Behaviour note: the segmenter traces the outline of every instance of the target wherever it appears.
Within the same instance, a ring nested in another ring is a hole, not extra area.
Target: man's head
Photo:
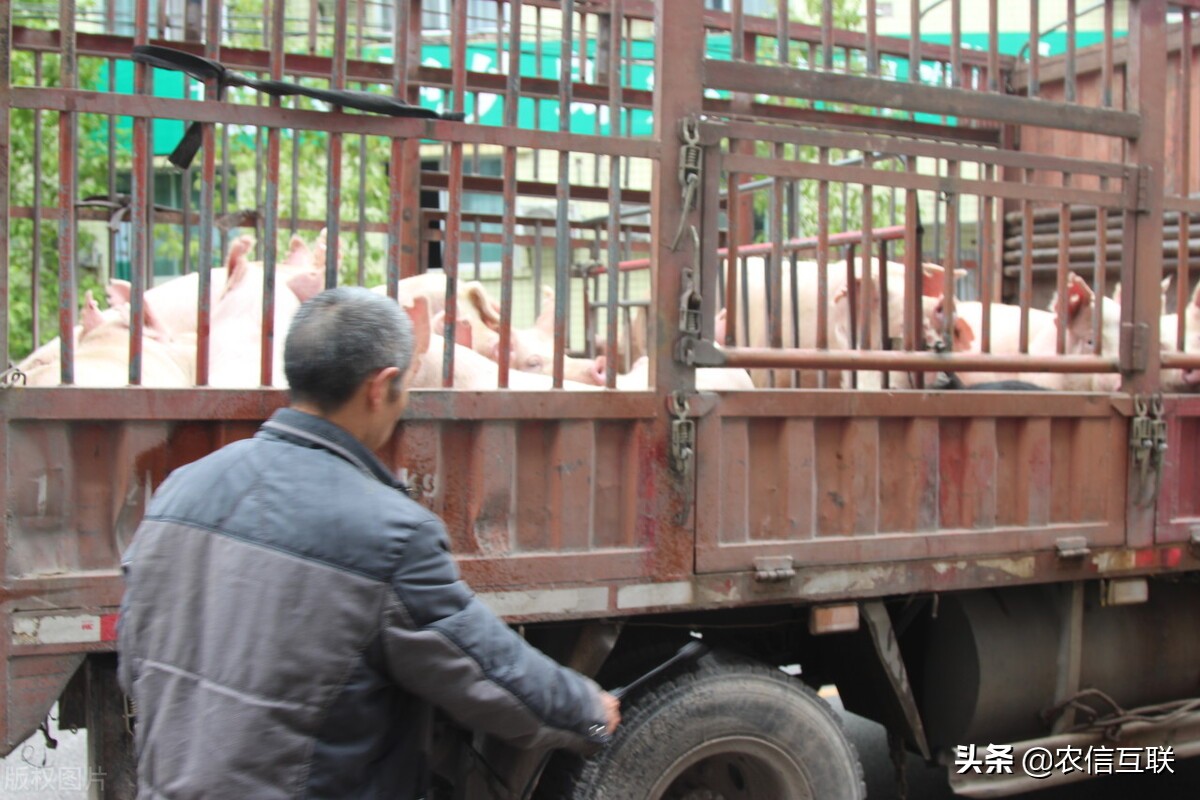
[[[332,419],[373,449],[381,446],[391,434],[406,402],[406,381],[413,354],[413,328],[407,316],[394,300],[360,288],[342,287],[323,291],[301,306],[290,327],[285,344],[284,367],[295,407]]]

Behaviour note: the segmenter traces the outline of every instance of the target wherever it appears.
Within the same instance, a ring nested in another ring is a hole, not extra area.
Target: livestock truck
[[[270,310],[294,300],[283,236],[327,230],[319,283],[377,283],[395,297],[417,275],[442,287],[434,329],[459,342],[470,282],[488,291],[495,387],[455,388],[463,352],[444,346],[440,385],[417,391],[383,458],[446,523],[463,576],[490,606],[545,652],[613,688],[633,683],[614,742],[585,763],[443,731],[440,785],[460,797],[857,798],[865,795],[858,756],[816,688],[834,686],[845,708],[886,725],[893,751],[944,763],[959,795],[992,798],[1111,771],[1158,772],[1200,744],[1200,398],[1188,393],[1200,364],[1191,277],[1199,165],[1195,0],[1001,3],[764,3],[742,0],[309,3],[61,1],[56,9],[0,0],[0,294],[9,367],[0,396],[4,546],[0,551],[0,753],[33,736],[57,702],[60,726],[87,728],[95,797],[132,797],[131,708],[114,683],[114,637],[123,584],[118,566],[151,493],[172,470],[252,432],[287,399],[275,376],[286,319]],[[84,379],[94,325],[121,328],[117,380]],[[220,263],[234,246],[246,252],[252,302],[228,313]],[[225,65],[172,73],[130,56],[149,43]],[[152,355],[166,342],[186,352],[187,385],[151,385]],[[697,376],[752,370],[755,389],[706,390]],[[188,285],[192,302],[162,318],[151,289]],[[541,360],[522,361],[540,288],[555,290],[537,325]],[[602,387],[573,391],[567,366],[590,358]],[[244,386],[216,381],[219,365],[251,354]],[[289,81],[300,96],[256,93],[245,79]],[[616,387],[641,341],[643,384]],[[514,390],[518,366],[543,371],[544,388]],[[382,114],[347,88],[411,105]],[[695,639],[708,654],[653,671]],[[1170,775],[1144,775],[1147,795],[1167,796]],[[227,316],[250,328],[231,349]]]

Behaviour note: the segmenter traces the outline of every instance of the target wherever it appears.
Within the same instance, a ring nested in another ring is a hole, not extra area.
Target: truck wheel
[[[808,687],[769,667],[724,654],[712,654],[701,659],[693,671],[646,691],[622,709],[623,721],[610,745],[583,765],[574,776],[569,797],[573,800],[766,800],[860,800],[866,796],[861,764],[833,711]]]

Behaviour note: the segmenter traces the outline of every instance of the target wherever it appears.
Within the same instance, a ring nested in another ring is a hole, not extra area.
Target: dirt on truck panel
[[[626,702],[627,725],[605,752],[583,763],[480,744],[493,773],[443,776],[464,796],[485,796],[497,779],[515,796],[694,798],[863,794],[861,759],[814,689],[833,685],[846,709],[886,725],[895,752],[946,764],[965,752],[1009,747],[1013,772],[966,769],[949,780],[963,797],[1002,796],[1097,775],[1085,768],[1037,778],[1021,768],[1028,753],[1119,742],[1139,749],[1138,770],[1195,753],[1200,736],[1190,675],[1200,549],[1200,262],[1198,11],[1189,4],[1144,0],[1026,12],[1003,4],[771,3],[749,0],[326,3],[298,9],[284,1],[60,4],[0,1],[0,191],[4,374],[0,386],[0,492],[6,516],[0,559],[0,753],[28,739],[59,702],[62,726],[88,728],[91,765],[112,775],[106,798],[132,787],[129,714],[110,674],[123,587],[119,565],[152,493],[173,470],[253,433],[287,398],[282,346],[297,308],[329,285],[361,285],[397,300],[415,325],[411,404],[381,456],[417,500],[444,519],[463,577],[488,605],[549,654],[615,688],[648,673],[696,638],[707,654],[654,674]]]

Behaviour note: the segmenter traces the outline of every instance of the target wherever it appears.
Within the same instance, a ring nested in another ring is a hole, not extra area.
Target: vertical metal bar
[[[620,322],[618,318],[621,206],[620,157],[609,156],[609,189],[608,193],[609,213],[607,267],[607,319],[606,340],[607,366],[605,385],[609,388],[615,388],[618,369],[618,329]],[[611,0],[610,9],[611,13],[608,75],[610,118],[614,124],[619,119],[622,102],[622,93],[620,67],[621,37],[623,14],[623,0]],[[715,192],[710,202],[717,203]]]
[[[535,66],[535,75],[540,78],[544,76],[543,61],[543,39],[544,35],[543,20],[543,7],[539,4],[535,9],[535,39],[534,44]],[[541,130],[542,108],[542,99],[539,95],[534,98],[534,122],[533,126],[535,130]],[[540,180],[540,172],[541,152],[534,150],[532,162],[534,182]],[[541,287],[535,286],[535,308]]]
[[[771,245],[766,284],[767,289],[769,324],[769,346],[773,348],[782,348],[783,272],[783,229],[784,181],[776,176],[771,184],[770,207],[770,239]],[[783,161],[783,144],[777,143],[773,147],[774,158],[779,161]],[[771,372],[770,386],[775,387],[775,371]]]
[[[143,117],[133,119],[133,149],[131,187],[131,273],[129,379],[130,385],[139,385],[141,380],[145,314],[144,309],[144,294],[152,275],[152,251],[153,231],[152,212],[153,166],[152,133],[149,120]],[[137,0],[134,44],[145,44],[148,40],[149,27],[147,0]],[[145,65],[135,64],[135,93],[148,94],[152,92],[152,72]]]
[[[1077,37],[1076,0],[1067,0],[1066,12],[1067,18],[1067,42],[1065,88],[1065,97],[1067,102],[1075,102],[1077,94]]]
[[[877,19],[877,11],[876,0],[866,0],[866,32],[867,40],[866,47],[867,69],[868,74],[873,76],[878,75],[880,66],[878,50]]]
[[[1065,203],[1060,205],[1057,273],[1056,282],[1059,301],[1057,310],[1059,322],[1056,341],[1056,352],[1060,354],[1065,352],[1066,344],[1068,299],[1067,290],[1067,275],[1070,270],[1070,236],[1071,206]],[[1069,187],[1071,182],[1070,175],[1063,173],[1063,187]],[[1097,300],[1097,310],[1101,303]]]
[[[328,132],[328,169],[326,218],[327,238],[327,252],[325,278],[325,285],[328,289],[337,285],[340,248],[340,225],[342,186],[343,137],[341,133]],[[330,87],[335,90],[345,89],[347,54],[348,10],[346,2],[335,3]],[[340,109],[335,106],[330,113],[341,113]]]
[[[359,149],[356,245],[357,249],[357,268],[356,273],[357,285],[365,286],[367,282],[366,258],[367,254],[367,220],[366,202],[368,174],[369,148],[368,137],[364,134],[359,137]],[[365,82],[361,84],[362,91],[366,91],[369,85]]]
[[[4,358],[3,365],[7,368],[10,356],[10,239],[11,171],[10,167],[11,149],[11,9],[10,0],[0,0],[0,317],[0,357]],[[7,423],[0,425],[0,452],[7,460]],[[0,709],[0,725],[7,725],[7,708]],[[0,475],[0,491],[6,491],[7,483],[6,475]],[[6,553],[0,551],[0,569],[5,565]]]
[[[998,0],[988,0],[988,64],[987,68],[988,82],[988,92],[998,92],[1000,88],[999,81],[1000,76],[999,57],[999,43]]]
[[[956,298],[956,272],[959,262],[959,241],[960,195],[956,192],[948,194],[946,200],[946,222],[945,226],[947,250],[944,259],[944,293],[943,306],[946,325],[944,332],[947,341],[953,342],[953,323],[955,315]],[[947,163],[947,176],[954,182],[960,175],[960,163],[949,159]]]
[[[1096,208],[1096,225],[1094,281],[1097,298],[1104,298],[1107,293],[1107,240],[1108,234],[1107,227],[1108,217],[1107,210],[1103,208]],[[1103,322],[1102,314],[1098,313],[1094,315],[1093,339],[1095,354],[1101,355]],[[1109,191],[1109,180],[1106,176],[1100,180],[1101,191]]]
[[[232,159],[231,154],[231,138],[229,125],[223,124],[221,128],[221,180],[220,209],[222,215],[228,214],[230,209],[232,179],[231,172]],[[229,231],[221,227],[219,236],[221,256],[228,252],[230,241]]]
[[[822,179],[818,182],[817,193],[817,249],[816,253],[817,271],[816,342],[816,347],[820,350],[828,350],[828,318],[829,296],[828,271],[829,261],[829,181]],[[818,151],[818,162],[822,165],[829,164],[829,148],[821,147]],[[822,371],[819,384],[821,388],[825,387],[826,372]]]
[[[1180,136],[1178,148],[1177,189],[1178,195],[1183,198],[1189,197],[1191,184],[1193,139],[1192,112],[1193,71],[1194,67],[1193,13],[1191,9],[1185,7],[1182,12],[1180,58],[1178,87],[1179,103],[1178,115]],[[1188,211],[1182,210],[1178,212],[1179,227],[1178,238],[1179,248],[1176,275],[1177,346],[1180,351],[1185,349],[1187,315],[1184,311],[1189,301],[1190,275],[1190,246],[1191,216]]]
[[[503,152],[503,246],[501,258],[501,325],[498,357],[499,367],[498,384],[500,388],[508,388],[512,337],[511,336],[517,195],[516,191],[517,147],[508,145]],[[519,101],[521,92],[520,53],[522,30],[522,0],[513,0],[510,6],[508,45],[509,58],[504,105],[504,121],[507,128],[516,128],[519,121]]]
[[[42,161],[42,146],[43,128],[42,111],[36,108],[33,112],[33,186],[32,201],[33,205],[31,267],[31,297],[32,349],[36,350],[41,345],[40,318],[40,282],[42,246],[41,242],[42,224],[42,184],[43,180]],[[42,53],[38,50],[34,55],[34,86],[42,86]],[[3,113],[8,113],[6,108]]]
[[[443,387],[453,387],[455,336],[457,317],[457,284],[460,249],[463,180],[463,146],[461,142],[454,142],[450,144],[448,199],[443,265],[446,282],[444,335],[447,340],[443,355]],[[453,110],[459,113],[465,111],[466,91],[467,0],[451,0],[451,54]]]
[[[728,346],[736,346],[739,318],[739,298],[737,274],[739,259],[738,255],[742,236],[740,221],[740,174],[731,172],[727,177],[727,196],[726,205],[727,227],[727,256],[725,278],[726,335],[724,344]],[[730,152],[735,152],[736,142],[731,140],[729,144]]]
[[[265,386],[272,386],[275,366],[273,362],[275,335],[285,333],[274,331],[277,255],[279,233],[280,131],[278,127],[270,127],[266,134],[267,154],[265,196],[266,214],[264,226],[262,319],[261,326],[260,383]],[[271,13],[269,69],[271,80],[283,80],[284,34],[286,0],[268,0]],[[270,108],[277,109],[282,108],[280,98],[271,97]]]
[[[309,6],[308,23],[308,48],[309,54],[316,54],[317,50],[318,38],[319,14],[320,9],[319,0],[310,0]]]
[[[76,170],[76,120],[74,112],[59,112],[59,155],[60,181],[58,195],[59,225],[58,249],[59,267],[59,294],[60,376],[62,385],[74,383],[75,315],[77,304],[76,269],[76,234],[74,214],[77,175]],[[60,0],[59,10],[61,30],[60,85],[71,90],[77,86],[77,60],[74,0]]]
[[[1142,121],[1141,136],[1128,142],[1126,162],[1140,169],[1145,183],[1138,186],[1138,194],[1145,202],[1125,213],[1122,272],[1123,288],[1121,322],[1124,331],[1145,325],[1151,333],[1157,331],[1163,270],[1164,170],[1166,163],[1166,89],[1168,69],[1167,6],[1166,0],[1143,0],[1129,4],[1125,93],[1128,110],[1138,114]],[[1150,345],[1145,363],[1135,362],[1132,337],[1122,336],[1120,359],[1123,392],[1146,394],[1161,390],[1159,348]],[[1154,543],[1158,503],[1142,505],[1133,500],[1142,486],[1137,470],[1130,470],[1127,490],[1125,547],[1145,547]]]
[[[1023,249],[1019,285],[1020,324],[1019,339],[1019,352],[1023,354],[1028,353],[1029,343],[1029,328],[1033,286],[1032,265],[1032,239],[1034,231],[1033,216],[1033,206],[1029,200],[1022,200]],[[1027,168],[1024,172],[1025,183],[1033,184],[1034,171]]]
[[[196,380],[198,386],[208,385],[210,361],[211,289],[211,271],[213,264],[214,207],[216,172],[216,134],[214,125],[205,123],[202,127],[202,145],[199,255],[198,260],[197,343]],[[205,56],[217,61],[220,56],[220,26],[221,8],[218,0],[208,0],[206,12]],[[220,95],[214,82],[206,81],[205,101],[213,101]]]
[[[996,230],[993,224],[993,218],[995,211],[995,200],[991,195],[983,194],[981,201],[981,209],[977,226],[980,233],[980,245],[979,286],[982,316],[981,353],[991,353],[991,305],[993,301],[993,283],[996,270],[995,247],[994,241]],[[984,181],[991,181],[995,179],[995,165],[987,165],[984,169]]]
[[[777,3],[776,24],[777,58],[780,65],[787,65],[789,61],[789,36],[788,3],[784,2]]]
[[[391,139],[391,155],[388,165],[389,187],[389,232],[386,282],[388,295],[394,299],[398,298],[398,285],[403,254],[404,213],[406,209],[405,198],[405,139],[396,137]],[[409,35],[410,31],[410,0],[394,0],[393,51],[393,68],[392,79],[394,96],[401,99],[408,98]]]
[[[192,225],[191,191],[193,183],[193,170],[190,164],[182,173],[181,182],[182,187],[181,210],[183,222],[182,229],[183,252],[182,259],[182,274],[191,273],[192,259],[191,253]],[[190,80],[185,79],[185,85],[190,87]]]
[[[1037,97],[1040,92],[1039,74],[1040,52],[1040,27],[1039,0],[1030,0],[1030,25],[1029,48],[1030,57],[1029,68],[1029,84],[1028,97]]]
[[[922,349],[925,339],[917,334],[924,329],[922,318],[924,311],[921,299],[921,270],[919,216],[919,200],[916,190],[908,189],[905,194],[905,230],[904,234],[905,272],[904,349],[910,351]],[[905,170],[913,173],[917,169],[916,158],[906,159]]]
[[[833,66],[833,4],[825,1],[822,5],[821,28],[822,61],[823,67],[826,71],[832,70]]]
[[[738,61],[745,59],[744,48],[744,17],[743,0],[732,0],[731,7],[731,60]]]
[[[905,350],[925,350],[926,344],[923,334],[924,320],[922,256],[922,233],[919,222],[919,198],[916,190],[908,189],[905,196],[905,231],[904,236],[905,258]],[[917,371],[914,375],[915,384],[913,388],[924,389],[925,374]],[[906,159],[905,168],[911,172],[917,169],[916,158]]]
[[[857,244],[851,243],[846,249],[845,275],[847,294],[847,306],[849,321],[849,349],[854,350],[859,349],[859,315],[858,311],[860,299],[859,285],[855,278],[855,265],[857,258]],[[858,371],[850,371],[850,388],[858,389]]]
[[[791,303],[791,337],[788,347],[800,347],[800,335],[799,331],[800,319],[798,273],[798,253],[796,247],[791,247],[788,251],[790,288],[788,299]],[[786,192],[786,235],[789,241],[799,239],[799,187],[797,181],[792,180],[787,183]],[[795,385],[799,386],[799,376],[797,372]]]
[[[919,83],[921,67],[921,16],[920,3],[914,0],[909,3],[910,11],[910,31],[908,65],[909,72],[908,79],[910,83]]]
[[[879,284],[878,295],[880,299],[880,318],[881,328],[879,349],[886,351],[891,349],[889,305],[887,301],[889,297],[888,239],[879,239]],[[885,370],[882,374],[882,387],[886,389],[890,388],[890,373]]]
[[[675,361],[673,352],[678,328],[683,269],[699,257],[689,242],[676,251],[671,250],[671,239],[684,211],[677,176],[680,163],[680,148],[674,145],[682,119],[700,113],[703,106],[703,62],[705,45],[703,3],[697,0],[654,4],[654,27],[655,83],[653,99],[654,136],[661,146],[661,158],[654,162],[651,192],[655,202],[651,220],[652,301],[654,305],[649,335],[652,384],[659,393],[693,390],[695,371]],[[647,432],[653,442],[662,442],[651,466],[652,482],[640,491],[659,513],[654,521],[656,545],[648,563],[655,574],[688,574],[695,564],[694,537],[687,501],[695,487],[693,482],[680,480],[668,462],[671,425],[666,404],[660,404],[658,413]]]
[[[291,166],[290,213],[289,227],[291,235],[295,235],[299,228],[299,186],[301,142],[302,131],[295,127],[292,131]],[[301,105],[301,97],[296,95],[293,99],[293,109],[299,109]]]
[[[963,85],[962,72],[961,44],[962,38],[961,0],[951,0],[951,37],[950,52],[951,86],[958,89]]]
[[[1110,109],[1113,105],[1114,37],[1114,0],[1105,0],[1104,7],[1104,30],[1102,76],[1103,106]]]
[[[860,316],[861,334],[858,346],[863,349],[873,349],[875,345],[871,333],[871,327],[874,316],[872,312],[877,283],[871,262],[874,256],[873,237],[873,186],[869,183],[863,183],[861,193],[862,213],[861,222],[862,282],[862,312]],[[864,169],[871,169],[873,164],[871,153],[864,153],[862,162]]]
[[[116,163],[117,157],[116,136],[116,116],[110,115],[107,120],[107,194],[110,199],[117,195],[116,180]],[[117,232],[109,225],[107,232],[107,249],[110,272],[116,267],[116,252]],[[108,92],[115,94],[117,85],[116,75],[117,67],[117,60],[111,58],[107,60],[108,74]],[[106,33],[115,34],[115,4],[109,1],[106,5]]]
[[[571,256],[569,217],[570,182],[569,177],[569,151],[559,151],[557,182],[558,180],[558,198],[556,228],[556,262],[553,373],[553,388],[561,388],[564,374],[564,357],[568,334],[566,319],[569,302],[569,263]],[[574,1],[562,0],[561,7],[560,73],[559,78],[559,131],[569,132],[570,126],[572,95]]]
[[[364,37],[364,28],[365,22],[364,13],[367,0],[357,0],[356,5],[356,21],[355,25],[356,31],[355,39],[356,45],[356,56],[360,61],[363,57]]]

